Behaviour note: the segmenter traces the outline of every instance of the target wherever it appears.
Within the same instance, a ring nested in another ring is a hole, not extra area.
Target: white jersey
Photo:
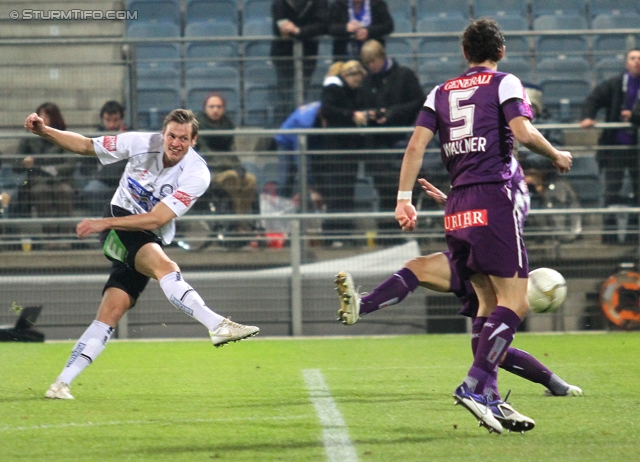
[[[147,133],[131,132],[110,136],[103,136],[92,139],[95,153],[103,165],[111,164],[123,159],[129,159],[111,203],[129,211],[133,214],[148,213],[158,202],[162,202],[167,206],[179,217],[185,214],[195,202],[209,187],[211,176],[205,160],[191,147],[182,160],[172,167],[164,168],[163,163],[164,148],[161,133]],[[175,236],[175,219],[153,232],[161,238],[164,244],[169,244]]]

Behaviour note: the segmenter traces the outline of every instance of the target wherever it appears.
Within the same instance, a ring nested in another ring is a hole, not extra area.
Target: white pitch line
[[[329,462],[357,462],[358,458],[355,449],[350,440],[345,422],[332,397],[323,375],[321,371],[317,369],[306,369],[302,371],[304,378],[310,397],[323,428],[323,441]]]

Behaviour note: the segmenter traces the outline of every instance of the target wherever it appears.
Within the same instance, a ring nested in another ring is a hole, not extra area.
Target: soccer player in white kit
[[[96,318],[78,340],[64,369],[45,394],[48,399],[73,399],[69,384],[102,352],[120,319],[132,307],[150,279],[156,279],[168,299],[174,306],[202,323],[209,331],[213,345],[217,347],[255,335],[259,332],[259,328],[235,323],[210,310],[195,290],[183,280],[179,266],[165,254],[162,246],[171,243],[175,233],[175,219],[185,214],[210,185],[210,173],[205,162],[192,148],[197,136],[198,125],[192,111],[177,108],[164,119],[162,133],[140,133],[132,132],[90,139],[74,132],[57,130],[45,125],[43,119],[34,113],[27,117],[24,128],[70,151],[87,156],[96,156],[105,165],[124,159],[129,159],[104,219],[83,219],[75,228],[80,239],[99,232],[105,255],[112,263],[110,276],[105,286]]]

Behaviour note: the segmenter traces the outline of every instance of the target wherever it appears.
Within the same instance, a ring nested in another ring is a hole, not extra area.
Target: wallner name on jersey
[[[111,203],[127,210],[134,214],[148,213],[157,203],[162,202],[167,206],[179,217],[185,214],[209,187],[211,176],[205,161],[191,147],[182,160],[172,167],[164,168],[163,163],[164,150],[161,133],[143,133],[131,132],[110,136],[103,136],[92,139],[95,152],[101,163],[105,165],[129,159]],[[175,219],[164,226],[154,231],[162,240],[164,244],[170,244],[175,234]]]

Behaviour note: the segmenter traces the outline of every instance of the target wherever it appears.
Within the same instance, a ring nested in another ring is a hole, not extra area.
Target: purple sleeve
[[[437,130],[437,119],[435,114],[430,110],[426,108],[423,108],[420,113],[417,120],[416,125],[424,127],[430,130],[435,134]]]
[[[532,121],[533,117],[532,112],[529,105],[525,100],[513,98],[505,102],[502,106],[503,112],[505,116],[507,122],[509,122],[516,117],[521,116],[525,117]]]

